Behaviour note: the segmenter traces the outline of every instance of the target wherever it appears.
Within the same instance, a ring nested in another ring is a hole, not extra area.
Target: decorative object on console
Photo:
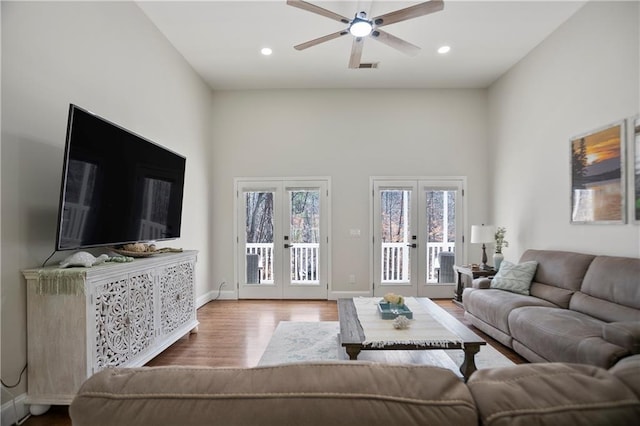
[[[484,270],[491,269],[487,262],[486,248],[485,243],[489,243],[494,242],[495,229],[493,225],[483,225],[472,225],[471,232],[471,243],[482,243],[482,264],[480,268]]]
[[[623,120],[585,134],[577,136],[571,139],[571,192],[571,222],[580,224],[589,223],[614,223],[618,224],[626,222],[625,195],[625,189],[626,183],[624,170],[625,162],[623,145],[625,130],[625,124]]]
[[[118,255],[116,256],[111,257],[106,261],[110,262],[119,263],[124,263],[131,262],[135,259],[134,258],[129,256]]]
[[[112,247],[109,249],[121,255],[133,257],[147,257],[162,253],[172,252],[173,253],[179,253],[183,251],[181,248],[156,248],[155,244],[137,243],[132,244],[126,244],[119,247]]]
[[[498,227],[494,235],[495,239],[495,252],[493,256],[494,268],[497,270],[499,270],[501,262],[504,260],[504,256],[502,253],[502,247],[508,247],[508,241],[505,240],[506,228],[502,227]]]
[[[525,295],[530,295],[530,290],[531,282],[535,274],[538,265],[538,261],[529,261],[517,264],[507,261],[503,261],[502,267],[491,281],[490,288],[495,288]]]
[[[88,252],[81,251],[73,254],[69,256],[63,260],[59,263],[60,268],[66,268],[72,266],[77,266],[84,267],[88,268],[103,263],[109,259],[109,255],[103,254],[98,257],[97,258]]]

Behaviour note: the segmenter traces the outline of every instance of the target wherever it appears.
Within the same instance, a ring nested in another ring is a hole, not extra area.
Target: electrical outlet
[[[355,284],[356,282],[356,275],[354,274],[350,274],[348,277],[348,283],[351,284]]]

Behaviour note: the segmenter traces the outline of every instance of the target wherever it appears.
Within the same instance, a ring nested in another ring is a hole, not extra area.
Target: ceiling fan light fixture
[[[444,54],[448,53],[451,49],[451,47],[447,45],[445,45],[438,48],[437,52],[440,54]]]
[[[369,21],[361,19],[356,17],[352,22],[349,28],[349,32],[356,37],[365,37],[371,34],[373,29],[373,25]]]

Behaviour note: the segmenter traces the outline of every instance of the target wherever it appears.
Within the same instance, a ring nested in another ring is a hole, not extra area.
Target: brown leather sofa
[[[640,355],[626,358],[609,371],[589,365],[556,363],[528,364],[476,371],[465,385],[452,371],[432,366],[377,364],[354,361],[296,364],[268,367],[248,368],[162,367],[105,370],[86,380],[69,408],[73,426],[194,426],[213,425],[236,426],[278,426],[403,425],[488,425],[492,426],[535,425],[640,425]]]
[[[527,250],[519,261],[537,261],[538,265],[530,287],[530,296],[490,288],[490,279],[474,279],[473,288],[464,289],[463,296],[466,317],[473,325],[515,351],[531,362],[559,362],[582,363],[608,368],[623,358],[640,352],[640,258],[600,256],[572,252],[545,250]]]

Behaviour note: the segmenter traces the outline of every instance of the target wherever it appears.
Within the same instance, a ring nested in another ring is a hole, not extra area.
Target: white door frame
[[[331,222],[330,190],[331,182],[329,177],[269,177],[267,178],[234,178],[234,231],[235,235],[234,250],[234,277],[238,298],[263,299],[328,299],[328,293],[331,265],[331,251],[329,238]],[[288,271],[291,250],[284,248],[288,242],[283,240],[289,229],[286,220],[290,217],[286,210],[290,204],[286,194],[289,189],[320,188],[320,230],[319,265],[318,270],[319,282],[313,285],[307,284],[292,283]],[[275,283],[260,284],[259,286],[245,284],[246,259],[244,241],[246,237],[243,230],[244,222],[244,201],[240,198],[242,191],[274,191],[274,222],[273,264]]]
[[[415,195],[412,200],[417,206],[414,210],[419,218],[422,214],[421,208],[426,204],[424,188],[439,190],[454,189],[458,190],[456,204],[456,227],[457,231],[456,244],[456,264],[462,264],[466,263],[467,250],[464,235],[467,219],[467,210],[464,204],[464,197],[468,179],[464,176],[396,176],[392,177],[380,176],[370,177],[370,231],[372,238],[370,246],[370,293],[376,296],[389,292],[394,292],[412,288],[413,284],[406,287],[390,285],[381,286],[377,262],[381,258],[376,249],[376,238],[379,238],[377,227],[379,203],[376,199],[377,191],[381,188],[416,188]],[[423,297],[441,298],[453,296],[455,288],[454,283],[440,284],[426,283],[422,282],[426,276],[426,262],[412,260],[411,274],[419,279],[414,286],[418,296]],[[412,259],[426,259],[426,245],[420,242],[426,241],[426,229],[418,218],[417,222],[411,221],[414,228],[412,232],[417,232],[418,247],[412,254]]]

